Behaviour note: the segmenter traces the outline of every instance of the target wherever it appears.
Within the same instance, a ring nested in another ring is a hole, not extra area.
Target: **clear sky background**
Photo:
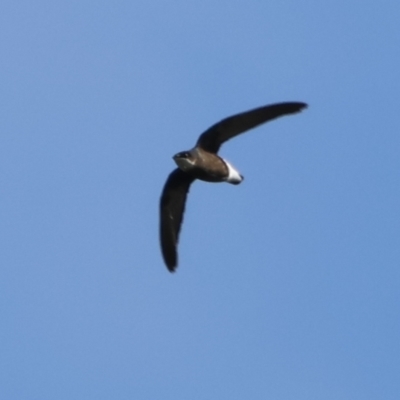
[[[121,1],[2,1],[0,12],[0,398],[9,400],[166,399],[389,400],[400,397],[400,1],[233,0]],[[232,162],[246,178],[240,186],[196,182],[190,191],[180,245],[180,266],[174,275],[163,266],[158,240],[158,205],[161,189],[174,164],[172,154],[192,147],[202,131],[224,117],[269,103],[292,100],[310,103],[306,112],[274,121],[226,143],[220,154]]]

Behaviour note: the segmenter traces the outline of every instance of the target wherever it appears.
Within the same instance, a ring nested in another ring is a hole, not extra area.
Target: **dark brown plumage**
[[[306,103],[298,102],[286,102],[265,106],[226,118],[211,127],[200,135],[195,147],[191,150],[176,154],[173,158],[179,167],[170,174],[164,186],[160,201],[160,238],[163,257],[166,265],[170,272],[174,272],[178,264],[177,255],[177,247],[187,196],[191,183],[196,179],[212,182],[228,182],[234,184],[239,183],[244,179],[232,165],[217,155],[221,145],[228,140],[261,124],[284,115],[296,113],[307,107]]]
[[[304,103],[290,102],[264,106],[226,118],[217,123],[201,134],[197,142],[196,146],[213,153],[217,153],[220,147],[223,143],[236,136],[269,121],[281,116],[299,112],[308,105]]]
[[[194,177],[177,168],[169,176],[165,184],[160,201],[160,238],[163,256],[168,269],[173,272],[177,264],[177,245],[185,207],[186,198],[190,185],[195,179]]]

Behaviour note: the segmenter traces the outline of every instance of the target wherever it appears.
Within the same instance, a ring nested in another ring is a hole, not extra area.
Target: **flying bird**
[[[237,185],[242,182],[243,177],[229,162],[218,155],[218,151],[223,143],[240,134],[266,122],[284,115],[297,113],[308,106],[302,102],[284,102],[261,107],[229,117],[215,124],[199,136],[198,140],[194,148],[176,154],[172,157],[178,167],[169,176],[164,186],[160,201],[160,239],[163,258],[169,271],[174,272],[178,263],[177,247],[188,191],[193,181],[197,179],[209,182],[226,182]]]

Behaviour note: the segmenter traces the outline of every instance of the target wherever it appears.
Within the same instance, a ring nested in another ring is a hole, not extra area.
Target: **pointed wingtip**
[[[167,269],[170,273],[174,273],[176,270],[178,265],[177,258],[177,254],[175,253],[171,254],[170,252],[164,252],[165,248],[162,248],[163,252],[162,252],[164,263]]]
[[[163,253],[163,255],[164,263],[167,269],[170,273],[175,273],[178,266],[177,253],[176,255],[176,252],[172,254],[170,253]]]
[[[307,103],[303,102],[294,102],[293,104],[292,102],[293,109],[292,107],[292,112],[293,114],[298,113],[300,113],[307,109],[309,107]]]
[[[167,265],[167,268],[170,273],[175,273],[176,271],[177,265],[171,266],[172,265]]]
[[[279,103],[272,105],[272,107],[277,106],[278,108],[283,105],[283,112],[281,115],[289,114],[293,114],[301,112],[306,109],[308,108],[308,104],[304,102],[298,101],[291,101],[287,102]]]

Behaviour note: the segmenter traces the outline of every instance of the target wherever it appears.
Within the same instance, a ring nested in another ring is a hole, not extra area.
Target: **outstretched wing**
[[[170,272],[174,272],[177,266],[177,247],[181,225],[182,223],[186,200],[190,185],[196,179],[178,168],[177,167],[169,176],[164,186],[160,201],[160,238],[162,254],[166,265]]]
[[[207,151],[217,153],[222,143],[246,131],[266,122],[284,115],[296,113],[307,107],[307,104],[300,102],[284,102],[270,105],[258,108],[239,114],[227,118],[217,123],[201,134],[196,145]]]

